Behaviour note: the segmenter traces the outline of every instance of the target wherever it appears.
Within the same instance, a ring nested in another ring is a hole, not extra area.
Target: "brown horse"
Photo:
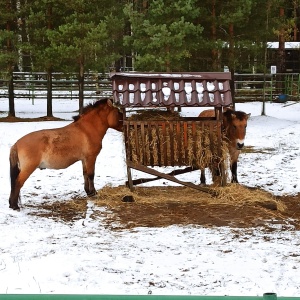
[[[251,114],[246,113],[241,111],[235,111],[231,109],[228,109],[223,112],[223,123],[222,128],[224,133],[225,139],[228,144],[228,148],[230,157],[230,167],[232,175],[232,183],[238,183],[237,174],[237,166],[238,158],[242,148],[244,147],[244,141],[246,133],[247,122]],[[215,110],[205,110],[199,114],[199,117],[215,117]],[[205,174],[204,170],[201,170],[201,175],[200,180],[201,184],[205,184],[206,182]]]
[[[106,98],[97,101],[85,107],[80,115],[73,117],[74,121],[68,125],[61,128],[41,130],[27,134],[16,142],[11,148],[10,153],[10,165],[11,191],[9,199],[9,207],[15,210],[19,209],[18,202],[21,188],[25,182],[33,172],[37,168],[43,169],[47,168],[52,169],[63,169],[68,167],[78,161],[82,162],[84,181],[84,189],[88,196],[92,196],[96,194],[94,183],[94,172],[96,159],[102,147],[102,140],[108,128],[112,128],[122,132],[123,126],[123,116],[113,104],[110,99]]]

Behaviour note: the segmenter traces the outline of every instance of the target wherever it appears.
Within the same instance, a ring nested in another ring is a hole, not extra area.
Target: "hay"
[[[265,208],[273,210],[277,210],[281,212],[284,212],[286,208],[284,204],[276,199],[268,192],[256,189],[250,189],[238,184],[232,184],[225,187],[217,189],[217,198],[225,204],[240,205],[252,205],[257,206],[255,205],[261,206]]]
[[[153,167],[157,166],[161,167],[166,166],[191,166],[196,168],[203,169],[208,167],[212,172],[214,180],[217,182],[215,175],[217,169],[224,169],[227,177],[228,161],[228,148],[224,138],[220,139],[218,136],[220,129],[219,125],[212,121],[194,120],[192,121],[187,118],[180,117],[179,113],[166,110],[156,109],[145,109],[139,111],[128,118],[125,131],[126,141],[126,150],[127,158],[134,163]]]
[[[162,120],[160,121],[167,120],[177,120],[184,119],[180,116],[179,112],[175,111],[173,112],[169,110],[153,109],[143,109],[145,110],[140,110],[133,114],[127,119],[131,121],[134,120],[138,121],[155,120]]]
[[[155,206],[164,203],[168,203],[172,202],[188,204],[189,203],[199,203],[199,205],[209,205],[232,206],[238,208],[248,205],[262,207],[270,211],[276,210],[280,212],[284,212],[286,208],[282,202],[277,200],[270,194],[261,190],[250,189],[238,184],[231,184],[225,187],[215,188],[217,196],[215,197],[209,194],[193,189],[185,187],[173,187],[169,186],[157,187],[136,187],[133,193],[127,187],[123,186],[116,187],[106,186],[99,190],[97,199],[93,200],[96,205],[112,207],[113,208],[120,208],[124,205],[132,205],[127,203],[122,202],[123,197],[129,195],[134,198],[135,203]]]
[[[287,203],[287,209],[281,201],[275,199],[269,194],[260,190],[253,190],[239,185],[232,185],[218,189],[218,198],[196,190],[185,187],[172,187],[168,186],[154,187],[139,187],[132,193],[126,186],[114,187],[106,186],[98,191],[98,195],[92,198],[76,199],[64,201],[37,203],[25,206],[32,208],[28,214],[63,221],[68,223],[80,220],[84,227],[86,218],[100,219],[103,226],[114,230],[138,227],[162,227],[176,224],[181,225],[196,224],[209,227],[214,226],[247,227],[264,226],[269,230],[268,223],[275,224],[297,224],[293,220],[297,215],[297,211],[294,206],[297,200],[292,204]],[[122,202],[124,196],[132,196],[135,202]],[[90,202],[95,203],[91,207]]]
[[[136,123],[129,123],[127,133],[127,155],[129,159],[134,162],[149,166],[193,166],[202,169],[206,167],[214,167],[213,164],[220,163],[226,161],[228,151],[226,143],[222,143],[222,150],[219,154],[219,143],[216,132],[212,131],[209,125],[199,122],[177,121],[168,121],[160,123],[153,121],[140,121]]]

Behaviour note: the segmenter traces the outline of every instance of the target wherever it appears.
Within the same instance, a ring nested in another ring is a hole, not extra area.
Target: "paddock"
[[[281,296],[298,296],[300,286],[297,266],[299,255],[299,196],[291,196],[299,191],[299,185],[294,187],[299,181],[299,174],[295,168],[299,157],[299,104],[285,107],[281,104],[267,103],[268,118],[260,116],[260,103],[238,104],[236,108],[252,113],[248,131],[246,147],[241,158],[241,187],[248,186],[254,197],[255,188],[270,191],[277,200],[281,200],[288,206],[284,212],[264,208],[254,204],[250,206],[238,202],[235,207],[223,204],[223,199],[212,199],[219,204],[203,206],[195,194],[203,195],[206,199],[211,196],[189,188],[181,190],[171,203],[153,203],[154,197],[149,195],[148,204],[140,204],[139,199],[132,203],[121,202],[122,196],[113,201],[119,204],[119,212],[128,215],[125,229],[120,228],[120,217],[102,191],[102,185],[109,185],[114,188],[125,183],[126,175],[124,141],[121,133],[112,130],[107,135],[107,139],[97,163],[95,182],[106,208],[95,206],[86,197],[82,188],[82,178],[81,165],[75,165],[62,172],[51,170],[38,170],[28,182],[22,199],[25,210],[19,213],[9,210],[6,199],[9,193],[8,176],[8,150],[17,137],[33,130],[38,126],[47,128],[61,126],[61,122],[25,123],[0,123],[6,138],[1,142],[2,166],[0,176],[3,183],[0,220],[1,226],[2,253],[0,264],[1,294],[28,293],[62,293],[69,294],[106,293],[113,294],[116,290],[125,295],[132,295],[138,292],[148,297],[147,292],[152,290],[152,296],[163,293],[167,295],[187,294],[198,295],[245,295],[260,295],[264,292],[275,291]],[[186,206],[178,196],[187,196],[187,190],[193,192],[194,205]],[[167,180],[163,180],[164,193],[169,193]],[[44,211],[44,216],[31,215],[36,211],[41,215],[46,204],[49,212]],[[198,171],[186,174],[197,180]],[[75,210],[80,203],[85,203],[84,210]],[[241,199],[234,192],[231,196],[233,201]],[[142,227],[141,221],[147,221],[150,227]],[[66,206],[74,201],[76,205],[75,209]],[[138,209],[147,219],[143,220],[137,213]],[[153,270],[158,270],[159,274],[150,275]],[[72,212],[75,218],[67,221]],[[112,225],[105,223],[108,217]],[[287,197],[277,197],[279,195],[291,195]],[[163,226],[158,229],[158,221]],[[252,271],[244,273],[245,269]],[[124,187],[128,195],[129,190]]]

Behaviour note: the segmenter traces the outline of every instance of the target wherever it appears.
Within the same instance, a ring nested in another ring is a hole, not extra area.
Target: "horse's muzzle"
[[[244,147],[244,143],[237,143],[237,149],[240,150]]]

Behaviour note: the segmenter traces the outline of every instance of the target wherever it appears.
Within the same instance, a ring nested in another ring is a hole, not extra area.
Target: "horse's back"
[[[66,168],[82,158],[82,149],[85,144],[84,137],[78,132],[74,135],[73,128],[67,127],[51,129],[45,129],[29,133],[18,140],[15,144],[18,150],[21,167],[32,165],[32,168],[40,168],[61,169]]]
[[[215,110],[213,109],[210,109],[202,111],[199,115],[199,117],[204,117],[202,118],[207,117],[215,117]]]

